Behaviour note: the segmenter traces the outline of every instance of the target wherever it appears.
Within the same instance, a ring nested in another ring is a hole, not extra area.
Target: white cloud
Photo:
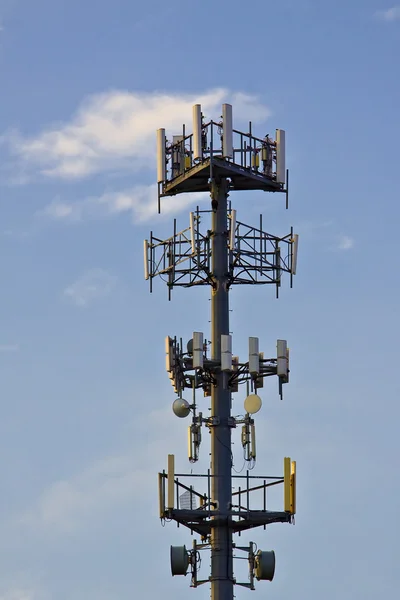
[[[137,491],[139,476],[137,465],[137,457],[133,456],[124,456],[105,459],[98,462],[74,478],[56,482],[47,488],[39,499],[35,508],[20,520],[24,523],[37,527],[56,528],[62,531],[70,531],[79,525],[81,519],[102,511],[106,510],[108,506],[114,506],[123,501],[131,499]]]
[[[33,507],[15,519],[26,531],[26,527],[36,530],[44,530],[57,534],[73,531],[84,526],[89,519],[97,520],[109,510],[114,510],[119,506],[130,504],[134,500],[136,507],[142,502],[149,503],[150,493],[152,504],[156,505],[156,473],[162,469],[166,459],[167,451],[181,434],[184,441],[181,422],[173,417],[170,405],[167,409],[155,410],[135,419],[133,437],[135,444],[127,453],[100,459],[77,475],[70,478],[54,482],[45,489]],[[148,436],[147,431],[162,432],[162,434]],[[165,429],[166,418],[170,425]]]
[[[381,10],[376,12],[376,16],[382,20],[389,22],[394,22],[392,21],[400,20],[400,6],[395,6],[385,10]]]
[[[90,270],[85,273],[65,289],[63,293],[65,297],[69,299],[74,304],[79,307],[87,307],[100,297],[104,297],[110,294],[116,283],[116,277],[104,270],[98,268]]]
[[[354,239],[350,237],[345,235],[341,235],[338,240],[337,249],[340,250],[345,251],[350,249],[353,248],[354,244]]]
[[[269,115],[269,109],[254,96],[222,89],[208,91],[202,94],[143,93],[123,91],[112,91],[91,96],[85,99],[69,122],[59,124],[47,128],[36,136],[26,138],[17,131],[5,133],[3,141],[7,141],[13,154],[25,165],[47,177],[60,178],[67,180],[76,179],[102,172],[124,169],[131,170],[155,167],[155,130],[161,126],[174,133],[181,131],[182,124],[191,122],[192,105],[197,102],[201,103],[206,116],[218,118],[222,102],[229,101],[233,103],[235,120],[243,120],[264,121]]]
[[[56,220],[60,219],[60,220],[64,219],[75,218],[76,214],[76,210],[74,210],[74,206],[71,204],[63,203],[59,201],[54,201],[45,208],[43,212],[48,216]]]
[[[137,186],[130,189],[114,192],[109,192],[97,197],[90,197],[73,203],[69,203],[56,200],[45,207],[40,214],[51,219],[61,221],[80,221],[86,219],[104,218],[119,215],[123,213],[130,213],[134,223],[143,223],[154,217],[158,212],[157,197],[157,185]],[[194,193],[177,195],[162,200],[161,209],[164,215],[183,210],[189,205],[209,199],[209,193]]]

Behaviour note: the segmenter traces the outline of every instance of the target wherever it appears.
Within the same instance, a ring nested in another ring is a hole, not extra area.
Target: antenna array
[[[211,286],[211,340],[206,340],[202,332],[195,332],[185,346],[181,338],[166,336],[166,369],[177,398],[173,403],[173,411],[178,418],[192,417],[188,430],[188,457],[191,464],[198,461],[203,425],[211,433],[211,463],[207,473],[194,475],[176,474],[174,455],[168,455],[168,468],[159,474],[159,508],[161,520],[174,520],[199,536],[189,550],[184,546],[171,546],[171,575],[185,575],[190,571],[192,588],[210,582],[212,600],[233,600],[234,585],[255,589],[255,580],[273,580],[275,569],[275,552],[257,550],[253,541],[246,547],[234,543],[234,535],[253,528],[279,522],[293,523],[296,510],[296,463],[289,458],[284,458],[283,475],[277,477],[249,475],[256,460],[256,439],[254,415],[261,409],[262,401],[258,393],[268,376],[278,377],[279,396],[283,398],[283,385],[289,382],[289,349],[285,340],[277,340],[275,356],[268,358],[260,351],[258,337],[249,337],[248,354],[244,359],[233,355],[233,343],[229,328],[229,292],[233,285],[273,284],[278,295],[284,273],[288,274],[292,286],[297,264],[298,237],[292,230],[281,238],[264,231],[261,214],[258,227],[242,224],[228,201],[229,192],[239,190],[261,190],[285,195],[287,208],[289,175],[285,162],[285,131],[277,130],[275,139],[254,137],[251,122],[248,133],[233,129],[232,105],[224,104],[220,121],[206,121],[199,105],[193,106],[193,133],[188,135],[183,125],[182,134],[167,140],[165,129],[158,129],[157,137],[158,211],[161,207],[161,198],[185,192],[210,191],[212,209],[191,211],[188,228],[178,231],[175,219],[173,235],[167,239],[158,239],[152,232],[144,244],[144,271],[152,292],[154,277],[159,276],[166,281],[170,298],[173,287]],[[241,425],[241,444],[249,467],[245,475],[232,475],[231,432]],[[249,582],[237,582],[233,569],[234,552],[246,552],[249,566]],[[241,384],[247,384],[244,418],[236,418],[231,415],[232,394],[238,391]],[[283,510],[270,510],[267,506],[267,488],[283,484]],[[211,550],[211,574],[202,580],[199,573],[200,551]],[[198,408],[198,391],[211,400],[211,414],[205,418]],[[263,496],[262,507],[255,510],[252,506],[253,491]],[[194,478],[205,484],[202,492],[184,482]],[[202,226],[207,214],[211,216],[211,230]],[[237,490],[231,490],[234,479],[243,480]],[[191,402],[182,396],[189,390]]]

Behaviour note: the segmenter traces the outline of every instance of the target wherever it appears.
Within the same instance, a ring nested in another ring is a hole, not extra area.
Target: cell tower
[[[205,474],[180,474],[175,472],[174,455],[169,455],[167,470],[159,474],[159,507],[161,520],[174,520],[198,536],[189,550],[184,546],[171,546],[171,575],[191,575],[191,588],[210,582],[212,600],[233,600],[235,584],[255,590],[255,580],[273,581],[275,568],[275,553],[256,549],[255,543],[242,547],[233,540],[245,530],[280,522],[292,524],[296,510],[296,463],[289,458],[284,458],[283,475],[278,477],[249,475],[256,458],[254,414],[262,408],[258,390],[263,387],[265,377],[278,376],[280,398],[284,386],[289,380],[289,351],[286,340],[277,340],[277,356],[267,359],[260,350],[258,338],[250,336],[248,356],[243,360],[233,354],[229,323],[229,291],[236,284],[274,284],[278,295],[283,273],[289,273],[291,285],[296,271],[298,236],[291,231],[282,238],[263,231],[262,215],[257,228],[240,222],[228,199],[229,192],[239,190],[259,190],[285,194],[288,207],[288,172],[285,165],[285,131],[277,129],[275,141],[269,137],[258,138],[253,135],[251,122],[247,133],[233,129],[232,105],[222,105],[222,116],[218,122],[204,120],[200,104],[193,106],[193,133],[188,135],[184,125],[182,133],[168,142],[164,128],[157,131],[158,161],[158,211],[161,198],[182,193],[211,192],[211,209],[191,211],[189,227],[178,232],[175,219],[173,235],[163,241],[152,234],[144,243],[145,278],[152,284],[154,277],[159,276],[166,280],[170,299],[173,286],[188,287],[202,285],[211,286],[211,340],[207,342],[202,332],[194,332],[186,346],[175,336],[166,338],[166,368],[177,398],[173,404],[173,411],[177,417],[192,417],[188,433],[190,463],[198,461],[203,424],[209,430],[211,439],[211,466]],[[236,426],[241,426],[241,441],[249,468],[243,475],[232,474],[231,436]],[[233,561],[237,552],[247,553],[250,577],[247,582],[235,581]],[[244,382],[247,387],[244,417],[236,418],[231,415],[232,396]],[[268,510],[266,493],[270,487],[283,484],[283,510]],[[201,580],[199,570],[200,552],[211,550],[211,574]],[[198,409],[197,395],[200,390],[206,409],[210,409],[210,416],[204,416]],[[256,509],[250,504],[255,495],[262,506]],[[191,403],[183,398],[184,390],[190,390]],[[205,230],[203,222],[211,217],[211,229]],[[197,485],[189,484],[194,478]]]

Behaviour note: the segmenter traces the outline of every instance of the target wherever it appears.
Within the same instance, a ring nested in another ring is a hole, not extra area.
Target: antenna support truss
[[[152,280],[159,275],[167,283],[170,299],[172,287],[191,287],[199,285],[217,285],[212,273],[212,238],[214,234],[211,230],[201,231],[202,216],[214,211],[197,209],[196,213],[191,213],[191,225],[178,232],[176,228],[176,219],[174,219],[174,232],[172,236],[164,240],[157,238],[152,231],[145,247],[145,268],[152,292]],[[278,237],[263,231],[262,215],[260,215],[259,227],[255,227],[235,220],[235,230],[231,235],[233,243],[229,251],[227,286],[238,285],[257,285],[272,284],[276,286],[276,293],[278,297],[283,272],[290,274],[290,283],[292,287],[295,270],[297,246],[297,238],[292,227],[288,234],[282,237]],[[231,210],[229,214],[231,225],[233,222],[232,215],[237,212]]]

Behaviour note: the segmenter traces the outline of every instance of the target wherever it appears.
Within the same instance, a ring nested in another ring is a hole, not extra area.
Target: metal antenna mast
[[[278,376],[280,397],[285,383],[289,381],[289,350],[285,340],[277,340],[277,355],[267,359],[259,349],[258,338],[249,337],[249,353],[244,362],[232,354],[232,338],[229,327],[229,289],[236,284],[274,284],[278,295],[283,272],[289,273],[291,282],[296,271],[298,236],[291,232],[281,238],[263,231],[262,215],[258,227],[246,225],[236,220],[236,212],[228,203],[229,192],[239,190],[259,190],[284,193],[288,204],[288,172],[285,165],[285,131],[277,130],[275,139],[254,137],[250,122],[247,134],[233,129],[231,104],[223,104],[221,121],[205,121],[199,104],[193,106],[193,133],[188,136],[183,125],[182,134],[168,141],[164,129],[158,129],[158,209],[161,198],[185,192],[211,192],[211,210],[190,212],[190,226],[178,232],[175,219],[173,236],[163,241],[152,234],[144,243],[145,278],[150,281],[151,292],[154,277],[159,276],[166,280],[170,299],[173,286],[211,285],[211,356],[202,332],[194,332],[185,349],[182,340],[168,336],[166,340],[166,367],[177,398],[173,404],[173,411],[179,417],[193,416],[189,431],[189,462],[198,461],[203,424],[209,429],[211,436],[211,465],[206,474],[176,474],[174,455],[168,455],[168,469],[159,474],[160,518],[176,521],[200,536],[200,542],[194,539],[191,551],[179,546],[171,546],[171,575],[185,575],[190,571],[192,588],[210,582],[212,600],[233,600],[235,584],[255,590],[255,579],[272,581],[275,570],[275,555],[273,551],[256,550],[253,541],[247,546],[236,545],[233,536],[246,530],[279,522],[293,522],[295,511],[296,462],[284,458],[284,474],[277,477],[250,475],[250,469],[243,475],[232,475],[231,434],[238,425],[242,426],[241,438],[245,460],[253,467],[256,459],[254,414],[260,410],[262,402],[258,392],[267,376]],[[249,582],[236,582],[233,566],[234,552],[246,552],[249,565]],[[237,419],[231,415],[232,395],[241,383],[246,383],[245,416]],[[267,505],[267,489],[283,483],[284,510],[268,510]],[[211,550],[211,576],[199,579],[200,551]],[[200,390],[206,399],[211,397],[211,416],[205,417],[197,409],[196,393]],[[262,509],[250,507],[254,492],[262,497]],[[206,483],[206,491],[199,492],[192,482],[195,478]],[[211,215],[211,229],[202,231],[202,222]],[[188,402],[182,395],[185,389],[191,389],[192,401]],[[239,487],[232,488],[233,480],[239,480]]]

